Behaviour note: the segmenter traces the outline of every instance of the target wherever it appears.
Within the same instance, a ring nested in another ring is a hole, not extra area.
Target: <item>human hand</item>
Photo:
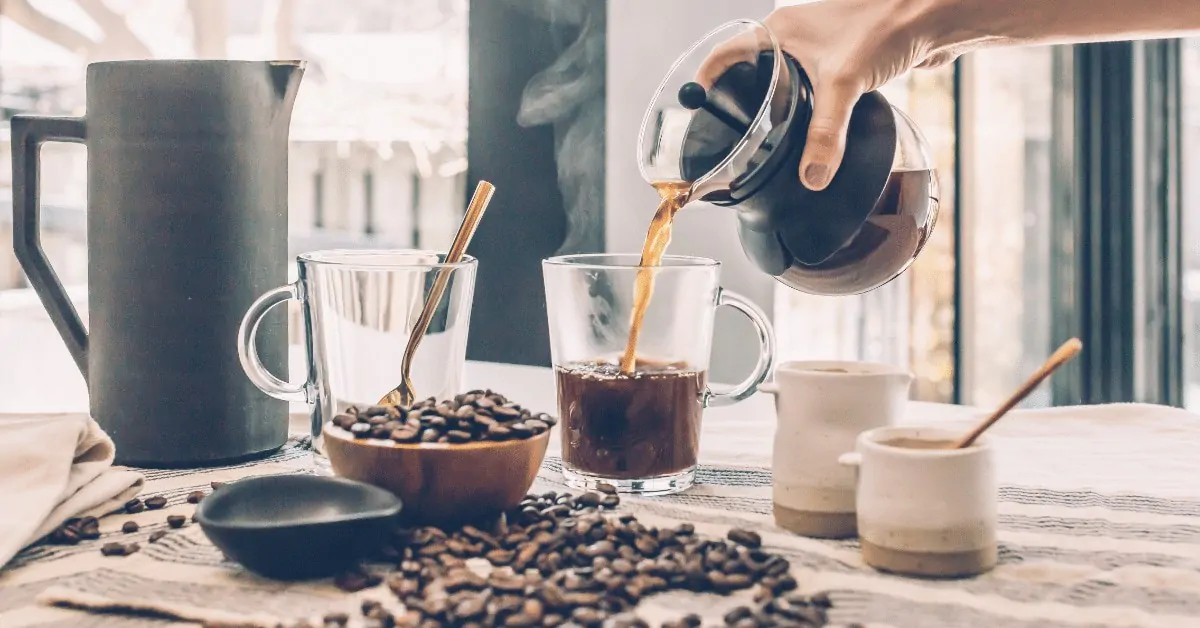
[[[961,51],[948,48],[939,49],[927,24],[929,2],[925,0],[823,0],[776,9],[762,21],[774,35],[783,51],[794,57],[805,70],[813,86],[813,111],[799,173],[803,185],[814,191],[824,190],[836,173],[843,157],[847,129],[852,110],[861,95],[876,89],[912,68],[931,68],[951,63]],[[759,29],[758,35],[749,32],[720,44],[704,62],[696,77],[700,84],[708,88],[729,67],[741,61],[752,61],[759,51],[770,47]]]

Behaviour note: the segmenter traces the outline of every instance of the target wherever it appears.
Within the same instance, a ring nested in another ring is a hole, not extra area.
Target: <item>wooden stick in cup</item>
[[[1059,347],[1047,360],[1028,380],[988,417],[957,442],[953,448],[967,448],[983,433],[1031,393],[1039,384],[1060,367],[1075,357],[1082,349],[1082,342],[1077,338],[1071,338]]]

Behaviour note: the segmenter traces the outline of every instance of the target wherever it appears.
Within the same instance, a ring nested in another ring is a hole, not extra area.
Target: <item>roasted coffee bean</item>
[[[338,574],[334,580],[334,584],[343,591],[351,593],[373,587],[384,581],[381,575],[366,573],[359,570],[349,570],[351,571]]]
[[[167,517],[167,522],[169,526],[174,529],[178,529],[184,526],[187,520],[186,516],[180,515],[171,515]]]
[[[323,621],[326,625],[332,624],[339,627],[344,626],[349,622],[349,616],[347,613],[329,613],[324,616]]]
[[[140,550],[140,546],[136,543],[125,544],[114,542],[104,544],[101,548],[101,553],[105,556],[128,556]]]
[[[581,507],[594,507],[599,506],[603,497],[600,493],[588,491],[576,498],[575,503]]]
[[[159,495],[150,497],[144,500],[144,504],[147,509],[154,510],[164,508],[167,504],[168,499],[164,496]]]
[[[391,432],[390,439],[398,443],[411,443],[417,441],[419,436],[417,431],[411,429],[407,428],[398,429]]]
[[[168,534],[165,530],[158,530],[151,533],[148,538],[148,542],[154,543],[160,540]]]
[[[542,421],[535,419],[529,419],[524,422],[524,425],[530,430],[532,434],[540,434],[550,429],[550,425]]]
[[[129,534],[138,532],[139,526],[137,522],[133,521],[127,521],[123,523],[123,524],[121,529],[123,533]]]
[[[83,540],[95,540],[100,538],[100,521],[93,516],[85,516],[85,518],[75,519],[69,519],[50,534],[49,542],[65,545],[73,545]]]
[[[65,545],[74,545],[79,543],[82,538],[77,528],[71,525],[63,525],[53,531],[49,536],[47,540],[52,544]]]
[[[136,514],[145,510],[146,507],[142,500],[134,498],[127,501],[124,505],[124,509],[127,514]]]
[[[446,433],[446,435],[452,443],[462,443],[470,441],[473,435],[469,432],[458,430],[451,430]]]
[[[826,612],[817,602],[789,593],[797,587],[786,560],[763,549],[753,532],[738,529],[725,541],[698,536],[690,523],[670,528],[646,527],[630,514],[612,515],[597,507],[617,494],[603,490],[578,496],[553,492],[527,495],[513,511],[504,514],[490,532],[474,526],[451,531],[430,527],[395,532],[392,553],[399,556],[397,571],[388,577],[389,590],[411,610],[405,625],[514,626],[641,626],[634,612],[639,600],[659,592],[681,589],[703,592],[727,593],[754,588],[756,605],[735,612],[723,624],[737,626],[823,626]],[[692,628],[699,625],[698,618],[681,618],[666,625]],[[485,577],[476,568],[491,563],[491,573]]]
[[[189,504],[198,504],[207,495],[202,491],[193,491],[187,495],[186,500]]]
[[[727,538],[733,542],[752,549],[756,549],[762,546],[762,540],[760,535],[754,531],[737,528],[731,528],[727,534]]]
[[[555,424],[554,419],[545,413],[535,414],[515,403],[509,402],[500,394],[476,394],[459,395],[452,399],[438,402],[431,398],[419,401],[408,407],[387,407],[378,415],[373,407],[358,412],[351,409],[334,417],[333,424],[352,433],[355,438],[366,438],[407,443],[417,442],[464,443],[479,440],[492,440],[497,441],[528,437],[546,432]]]

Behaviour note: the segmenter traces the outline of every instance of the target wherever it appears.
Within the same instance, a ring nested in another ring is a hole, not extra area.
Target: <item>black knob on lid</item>
[[[752,120],[748,118],[736,107],[736,103],[728,102],[729,98],[722,98],[716,89],[710,98],[709,92],[701,85],[695,82],[688,82],[681,86],[677,95],[678,102],[685,108],[691,110],[702,109],[710,114],[732,129],[743,135],[747,134]]]

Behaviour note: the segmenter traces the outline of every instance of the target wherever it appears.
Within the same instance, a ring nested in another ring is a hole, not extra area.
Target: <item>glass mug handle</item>
[[[277,377],[268,370],[262,362],[256,348],[257,331],[263,317],[272,308],[289,300],[302,300],[297,284],[288,284],[268,291],[258,298],[248,309],[241,322],[238,333],[238,354],[241,365],[248,379],[262,391],[273,398],[291,402],[311,402],[309,393],[310,387],[307,381],[297,384],[292,384]]]
[[[771,372],[775,359],[775,336],[765,313],[756,305],[745,297],[734,292],[718,288],[716,307],[727,306],[736,310],[748,318],[756,329],[760,345],[758,360],[751,374],[739,384],[729,387],[719,386],[715,387],[710,385],[704,394],[703,405],[707,407],[715,407],[728,406],[739,402],[753,395]]]

